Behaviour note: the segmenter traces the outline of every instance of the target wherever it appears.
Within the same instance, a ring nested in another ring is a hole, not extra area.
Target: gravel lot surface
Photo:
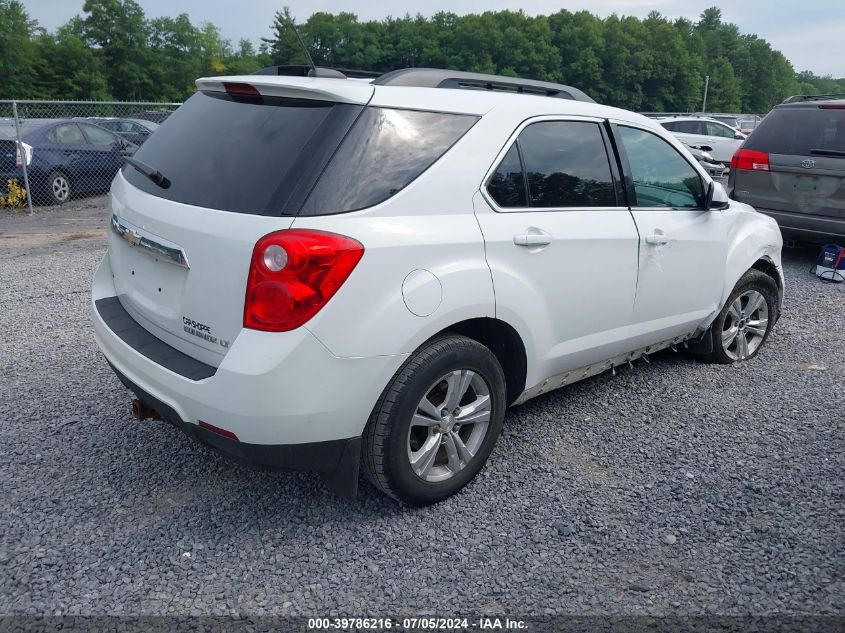
[[[401,507],[363,484],[357,503],[335,498],[314,475],[262,472],[231,464],[164,423],[135,423],[130,417],[130,396],[109,369],[95,345],[88,316],[90,277],[103,253],[106,219],[101,198],[76,202],[62,210],[40,209],[33,218],[0,212],[0,512],[0,614],[369,614],[374,615],[573,614],[845,614],[845,538],[845,288],[819,283],[808,272],[816,250],[790,250],[785,253],[788,301],[785,314],[759,358],[735,367],[713,366],[670,352],[612,376],[605,374],[509,411],[502,436],[486,469],[464,492],[438,506],[420,510]]]

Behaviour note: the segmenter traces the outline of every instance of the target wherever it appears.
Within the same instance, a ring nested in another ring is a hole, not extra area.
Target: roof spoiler
[[[369,82],[347,81],[330,78],[325,79],[321,78],[296,76],[286,76],[281,79],[270,78],[270,76],[253,74],[249,75],[201,78],[196,81],[197,89],[203,92],[224,93],[239,98],[251,98],[272,97],[364,105],[368,104],[375,90]]]
[[[279,65],[265,67],[251,74],[260,75],[287,76],[310,77],[341,78],[377,78],[383,74],[379,72],[353,69],[318,67],[312,68],[307,65]]]

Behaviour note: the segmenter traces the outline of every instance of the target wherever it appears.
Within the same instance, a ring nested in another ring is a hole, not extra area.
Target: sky
[[[298,22],[304,22],[312,12],[323,11],[335,13],[345,11],[357,14],[360,20],[377,19],[420,13],[429,16],[439,11],[449,11],[460,14],[477,13],[487,10],[520,9],[531,15],[553,13],[561,9],[576,11],[585,9],[603,17],[613,13],[644,17],[653,9],[670,18],[685,17],[694,20],[709,6],[720,6],[724,21],[738,24],[741,33],[755,34],[765,39],[791,61],[796,70],[810,70],[817,74],[845,78],[845,0],[731,0],[727,3],[711,0],[523,0],[519,3],[502,0],[391,0],[387,2],[351,2],[340,0],[241,0],[234,2],[219,0],[137,0],[148,17],[171,16],[186,12],[195,24],[205,21],[214,22],[224,37],[236,42],[243,36],[256,42],[268,36],[275,11],[287,5]],[[50,32],[82,11],[83,0],[22,0],[30,15]]]

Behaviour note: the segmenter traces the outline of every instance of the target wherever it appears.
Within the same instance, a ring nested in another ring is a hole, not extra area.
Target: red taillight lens
[[[270,233],[259,240],[254,247],[247,283],[244,313],[244,328],[276,332],[292,330],[304,324],[319,312],[347,279],[363,255],[364,247],[352,238],[327,232],[305,229],[292,229]]]
[[[730,165],[731,169],[749,170],[756,171],[769,171],[769,154],[762,152],[740,148],[735,152]]]
[[[845,110],[845,105],[837,104],[829,104],[827,105],[818,105],[819,109],[840,110]]]

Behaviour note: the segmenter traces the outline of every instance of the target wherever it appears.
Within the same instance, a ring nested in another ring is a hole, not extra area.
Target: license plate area
[[[180,331],[182,300],[187,282],[188,270],[169,262],[162,256],[132,245],[113,235],[111,242],[111,263],[115,278],[115,286],[119,296],[146,317],[173,332]]]

